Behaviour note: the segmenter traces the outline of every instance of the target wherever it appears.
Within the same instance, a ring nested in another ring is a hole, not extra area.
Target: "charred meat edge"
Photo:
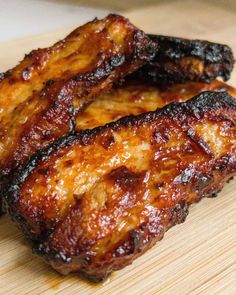
[[[158,44],[158,50],[154,59],[145,65],[138,71],[131,75],[131,78],[136,78],[153,83],[162,84],[166,84],[183,83],[188,81],[201,82],[205,82],[209,83],[218,77],[220,77],[225,81],[229,80],[234,64],[234,58],[233,53],[230,47],[226,45],[200,40],[195,40],[173,37],[157,35],[148,35],[152,40]]]

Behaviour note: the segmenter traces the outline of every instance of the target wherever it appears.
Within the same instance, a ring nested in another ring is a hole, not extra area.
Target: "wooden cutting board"
[[[166,234],[164,239],[130,266],[113,274],[106,282],[97,285],[89,283],[75,275],[64,277],[55,272],[38,257],[33,255],[21,233],[6,215],[0,219],[0,294],[130,294],[173,294],[177,295],[194,294],[236,294],[236,208],[235,204],[236,186],[235,180],[226,185],[217,198],[204,200],[198,204],[191,207],[190,214],[185,223],[174,227]],[[147,32],[205,39],[227,43],[233,48],[236,56],[236,12],[229,11],[198,1],[182,1],[176,3],[164,4],[131,12],[126,14],[132,21]],[[12,66],[23,57],[23,53],[37,47],[47,46],[65,35],[72,28],[66,28],[42,35],[0,44],[0,71],[4,71]],[[236,73],[234,72],[231,84],[236,87]]]

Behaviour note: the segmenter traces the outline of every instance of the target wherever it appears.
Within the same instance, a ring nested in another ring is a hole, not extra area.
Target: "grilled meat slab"
[[[188,82],[188,83],[161,86],[153,85],[143,82],[129,82],[124,85],[114,89],[107,93],[101,95],[81,112],[80,112],[76,118],[76,129],[79,130],[91,129],[119,119],[125,116],[134,115],[156,110],[157,108],[161,108],[172,102],[183,102],[205,91],[223,91],[227,92],[232,96],[236,98],[236,89],[223,82],[215,80],[209,84],[205,83]]]
[[[156,46],[145,34],[134,26],[126,18],[116,15],[111,15],[101,20],[95,20],[84,25],[75,30],[63,40],[48,48],[35,50],[28,54],[20,64],[2,76],[0,83],[0,173],[2,181],[4,176],[8,177],[13,170],[24,165],[26,159],[39,149],[56,139],[75,129],[75,115],[86,104],[111,87],[129,73],[135,70],[153,57]]]
[[[189,205],[215,193],[236,173],[236,100],[224,92],[204,92],[191,100],[181,103],[172,103],[160,110],[135,116],[126,117],[102,127],[79,132],[75,135],[64,137],[47,148],[35,154],[22,171],[18,171],[5,195],[9,213],[18,222],[33,245],[34,251],[44,257],[55,269],[64,274],[80,271],[91,279],[98,280],[105,278],[111,271],[119,269],[130,263],[162,238],[165,231],[175,224],[183,222],[187,216]]]
[[[168,80],[163,79],[162,70],[166,72],[166,61],[181,65],[186,63],[179,60],[199,58],[204,65],[214,63],[214,75],[210,74],[212,79],[216,76],[228,76],[233,63],[232,53],[227,46],[199,41],[193,41],[170,37],[150,35],[154,42],[150,41],[143,33],[121,16],[111,15],[100,21],[96,20],[77,29],[64,39],[49,48],[36,50],[30,53],[18,66],[1,76],[0,86],[1,110],[0,118],[1,122],[0,135],[0,166],[2,179],[18,167],[22,166],[27,158],[40,148],[72,130],[75,124],[75,114],[101,92],[109,88],[118,80],[133,71],[152,58],[156,52],[155,60],[143,68],[146,74],[145,68],[155,64],[155,71],[159,73],[163,83]],[[183,68],[178,67],[173,77],[168,70],[167,77],[175,83],[174,77],[182,76]],[[187,75],[192,72],[192,62],[190,66],[183,66]],[[163,62],[159,70],[156,66],[157,60]],[[189,80],[205,80],[205,78],[199,78],[189,77]],[[208,68],[202,66],[204,72],[211,73]],[[158,45],[158,51],[156,46],[155,41]],[[178,80],[183,82],[182,78]]]
[[[157,43],[159,47],[154,59],[134,74],[133,77],[159,84],[166,84],[181,83],[189,81],[202,82],[210,82],[219,77],[223,78],[224,80],[228,80],[232,71],[234,63],[234,59],[232,51],[227,45],[220,44],[199,40],[192,40],[180,38],[154,35],[149,35],[151,39]]]

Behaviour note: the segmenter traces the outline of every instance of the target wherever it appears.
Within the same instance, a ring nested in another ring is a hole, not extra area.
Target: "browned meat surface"
[[[17,66],[0,77],[0,180],[2,185],[5,176],[7,179],[14,169],[21,167],[34,152],[58,138],[74,130],[75,126],[75,114],[86,104],[97,97],[100,93],[109,89],[122,78],[135,70],[153,57],[156,46],[144,33],[135,27],[124,17],[115,15],[111,15],[101,20],[95,20],[78,28],[65,38],[49,48],[34,50]]]
[[[36,153],[24,168],[15,175],[12,184],[8,187],[5,200],[9,213],[21,227],[33,245],[34,251],[44,257],[55,269],[64,274],[72,272],[81,272],[91,279],[98,280],[105,278],[111,271],[119,269],[130,263],[157,242],[170,227],[185,220],[189,205],[207,196],[217,193],[236,172],[236,101],[226,93],[204,92],[191,100],[181,103],[173,103],[158,111],[123,118],[116,122],[91,130],[81,131],[76,134],[62,138],[47,148]]]
[[[232,87],[223,82],[221,82],[216,80],[211,83],[201,83],[191,82],[166,86],[157,86],[142,82],[143,83],[137,82],[128,83],[115,89],[108,93],[101,95],[81,112],[80,112],[76,118],[76,129],[79,130],[91,129],[119,119],[122,117],[130,115],[136,115],[155,110],[175,101],[180,102],[185,101],[204,91],[225,91],[236,98],[236,90]]]
[[[229,80],[234,64],[234,59],[232,51],[227,45],[220,44],[199,40],[190,40],[181,38],[153,35],[149,35],[152,40],[158,43],[158,49],[154,59],[133,75],[136,78],[147,81],[160,84],[166,84],[181,83],[189,81],[202,82],[210,82],[219,77],[223,78],[225,80]]]

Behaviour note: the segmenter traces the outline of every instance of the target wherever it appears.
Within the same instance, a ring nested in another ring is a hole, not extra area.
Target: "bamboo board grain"
[[[236,205],[235,201],[236,191],[236,180],[229,182],[216,199],[206,199],[191,207],[189,216],[184,224],[176,226],[166,233],[164,239],[130,266],[113,274],[105,283],[96,285],[91,284],[74,275],[64,277],[56,273],[39,258],[33,255],[22,235],[13,223],[5,216],[0,219],[0,294],[131,294],[175,294],[179,295],[192,294],[236,294]],[[236,55],[236,12],[226,11],[198,1],[182,1],[181,2],[159,5],[154,7],[131,12],[126,14],[133,22],[148,32],[198,38],[202,38],[229,44]],[[0,71],[8,69],[21,59],[24,53],[36,47],[49,45],[65,35],[72,28],[65,28],[60,30],[41,35],[0,44]],[[235,70],[230,83],[236,87],[236,77]]]

